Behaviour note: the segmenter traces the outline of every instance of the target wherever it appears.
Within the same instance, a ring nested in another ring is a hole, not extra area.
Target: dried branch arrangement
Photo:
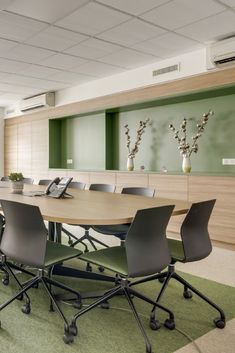
[[[129,133],[130,130],[128,125],[127,123],[124,127],[126,131],[125,130],[126,139],[127,137],[127,141],[128,157],[130,158],[134,158],[139,150],[139,146],[141,142],[142,138],[142,136],[145,130],[147,125],[150,121],[150,120],[148,117],[145,121],[141,121],[139,122],[139,126],[137,130],[137,134],[136,141],[133,148],[131,148],[131,139]]]
[[[170,123],[169,128],[173,131],[175,139],[176,139],[179,145],[178,149],[180,150],[181,155],[184,155],[190,157],[192,153],[192,152],[197,153],[198,151],[198,139],[201,137],[209,118],[215,113],[212,111],[210,109],[208,113],[204,113],[201,119],[201,120],[197,125],[197,131],[196,135],[192,136],[193,141],[191,145],[190,144],[187,140],[187,120],[188,119],[184,118],[180,126],[180,129],[178,130],[171,124]]]

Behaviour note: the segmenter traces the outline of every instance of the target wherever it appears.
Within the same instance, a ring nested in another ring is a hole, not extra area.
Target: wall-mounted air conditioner
[[[51,107],[55,106],[55,93],[53,92],[48,92],[35,96],[23,99],[20,104],[20,110],[23,112],[27,111],[44,107]]]
[[[235,36],[228,38],[208,45],[207,50],[207,68],[210,69],[217,67],[229,66],[230,65],[235,65]]]

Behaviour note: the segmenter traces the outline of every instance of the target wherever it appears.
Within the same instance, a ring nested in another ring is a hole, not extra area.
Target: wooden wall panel
[[[114,172],[90,172],[90,184],[95,183],[105,183],[113,185],[117,184],[116,183],[116,173]]]
[[[189,176],[189,201],[197,201],[211,199],[216,198],[216,202],[209,225],[210,235],[212,239],[235,244],[235,177],[221,177],[199,176]]]
[[[143,172],[144,173],[128,172],[118,172],[116,175],[116,182],[117,192],[119,192],[121,191],[123,187],[131,187],[138,186],[147,187],[148,185],[148,174]]]

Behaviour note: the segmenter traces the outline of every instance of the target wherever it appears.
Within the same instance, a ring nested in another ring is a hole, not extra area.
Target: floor
[[[216,281],[228,285],[235,287],[235,251],[230,250],[217,247],[214,246],[212,253],[209,257],[199,262],[183,264],[178,264],[177,268],[185,272]],[[235,318],[227,323],[226,328],[222,330],[215,329],[191,343],[175,352],[176,353],[235,353]]]
[[[178,269],[191,274],[208,279],[231,286],[235,287],[235,251],[221,247],[213,246],[213,251],[206,259],[196,262],[184,264],[177,264]],[[235,318],[227,323],[226,328],[222,330],[215,329],[191,343],[176,351],[175,353],[235,353]],[[98,238],[111,246],[118,245],[119,241],[113,237],[101,236],[99,233]],[[81,228],[77,227],[76,232],[74,226],[69,229],[77,234],[81,235]],[[97,234],[91,230],[91,234],[97,237]]]

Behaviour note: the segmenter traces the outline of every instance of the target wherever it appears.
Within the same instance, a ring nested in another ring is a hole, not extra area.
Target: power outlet
[[[222,159],[222,164],[225,165],[235,165],[235,158],[226,158]]]
[[[71,159],[67,159],[67,164],[73,164],[73,160]]]

